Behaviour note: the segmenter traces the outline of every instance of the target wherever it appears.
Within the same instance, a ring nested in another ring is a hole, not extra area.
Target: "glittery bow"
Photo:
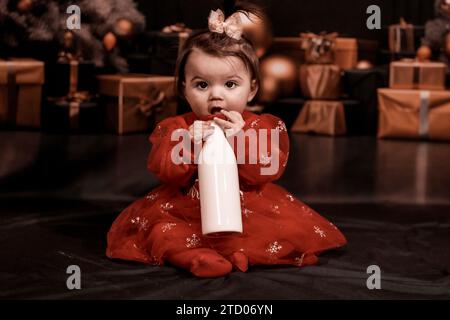
[[[241,39],[243,29],[242,26],[239,11],[233,14],[225,20],[224,13],[218,8],[215,12],[213,9],[210,13],[208,20],[208,27],[211,32],[219,33],[223,33],[225,32],[228,36],[237,40]]]

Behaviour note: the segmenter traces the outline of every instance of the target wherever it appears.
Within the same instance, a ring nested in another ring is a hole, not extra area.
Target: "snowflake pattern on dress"
[[[152,256],[150,260],[150,264],[154,266],[158,266],[162,265],[161,259],[155,256]]]
[[[191,199],[195,200],[195,199],[199,200],[200,198],[200,194],[198,189],[197,188],[195,182],[193,186],[192,186],[187,194],[187,195],[191,197]]]
[[[312,216],[312,214],[313,214],[311,209],[310,208],[306,206],[302,206],[301,209],[302,207],[303,212],[305,215]]]
[[[278,132],[284,132],[282,131],[286,132],[287,130],[287,129],[284,122],[280,120],[277,123],[276,130],[280,131]]]
[[[323,230],[321,230],[318,226],[314,226],[315,233],[320,235],[321,238],[326,237],[326,236]]]
[[[165,231],[170,231],[172,228],[176,226],[176,223],[167,223],[163,224],[161,228],[163,233],[167,232]]]
[[[271,211],[276,214],[280,214],[279,207],[278,205],[272,204],[271,207]]]
[[[259,161],[260,164],[264,166],[266,166],[270,164],[271,162],[271,156],[266,155],[262,154],[261,155]]]
[[[147,201],[148,200],[154,201],[158,196],[158,193],[152,193],[146,196]]]
[[[163,127],[160,125],[158,125],[157,128],[157,136],[161,138],[166,136],[168,129],[167,131],[167,127]]]
[[[201,240],[196,234],[192,234],[192,236],[186,238],[186,247],[189,248],[194,248],[200,246],[201,242]]]
[[[147,230],[148,226],[148,220],[145,218],[136,217],[131,219],[131,223],[137,225],[140,230]]]
[[[253,128],[254,128],[259,124],[260,120],[259,118],[255,120],[254,120],[250,123],[250,127]]]
[[[282,248],[282,246],[278,244],[278,242],[276,241],[274,242],[269,244],[268,249],[267,247],[266,252],[272,255],[274,255],[278,253]]]
[[[167,202],[163,204],[162,203],[160,207],[165,211],[171,210],[173,207],[173,205],[169,202]]]
[[[249,216],[249,215],[253,213],[254,212],[246,208],[244,208],[243,211],[243,213],[247,219]]]
[[[286,198],[287,197],[289,201],[294,202],[295,199],[294,198],[291,194],[286,194]]]

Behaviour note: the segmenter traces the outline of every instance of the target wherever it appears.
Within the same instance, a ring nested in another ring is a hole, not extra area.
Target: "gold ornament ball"
[[[444,11],[446,13],[450,14],[450,4],[447,4],[447,1],[443,0],[441,2],[441,3],[440,7],[442,11]]]
[[[111,32],[108,32],[103,38],[103,44],[107,51],[110,51],[116,46],[117,40],[116,36]]]
[[[417,51],[417,59],[420,61],[428,61],[430,58],[432,54],[431,49],[427,46],[421,46]]]
[[[30,10],[32,10],[31,9],[33,5],[33,0],[21,0],[17,3],[17,7],[18,11],[22,12],[26,12]]]
[[[373,68],[373,66],[371,62],[367,60],[362,60],[358,62],[356,66],[356,69],[365,70],[365,69],[369,69]]]
[[[298,83],[298,66],[293,60],[288,57],[281,55],[271,55],[262,60],[260,65],[261,73],[261,85],[259,99],[263,102],[270,102],[276,100],[277,98],[291,96],[295,93]]]
[[[240,12],[240,17],[241,23],[243,27],[243,35],[251,41],[258,57],[262,57],[266,53],[267,49],[271,44],[272,40],[272,33],[269,22],[267,17],[259,17],[254,14],[250,13],[247,14]]]
[[[115,33],[120,37],[128,37],[132,35],[133,33],[133,25],[131,21],[127,19],[122,18],[117,21],[115,25]]]

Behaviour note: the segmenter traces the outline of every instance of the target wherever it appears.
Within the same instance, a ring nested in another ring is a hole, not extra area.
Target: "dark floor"
[[[0,138],[0,298],[72,299],[145,298],[154,299],[450,299],[450,146],[444,143],[377,140],[372,137],[349,137],[333,138],[295,134],[291,136],[291,152],[287,170],[279,183],[337,225],[347,237],[349,243],[344,249],[323,254],[318,266],[301,268],[283,267],[256,267],[245,273],[234,273],[227,277],[216,279],[198,279],[171,266],[156,267],[127,262],[111,261],[105,258],[105,235],[112,221],[126,205],[158,184],[154,176],[146,171],[146,159],[149,148],[146,134],[120,137],[112,135],[53,135],[34,132],[12,132],[2,131]],[[66,286],[66,267],[77,264],[81,269],[82,289],[70,291]],[[369,265],[378,265],[381,270],[381,290],[369,290],[366,285]]]

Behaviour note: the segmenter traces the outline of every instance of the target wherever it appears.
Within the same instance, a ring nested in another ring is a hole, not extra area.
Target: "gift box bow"
[[[138,104],[136,105],[138,109],[142,112],[142,114],[148,117],[152,115],[154,111],[155,112],[158,112],[162,111],[162,102],[163,102],[165,98],[165,94],[163,91],[157,90],[153,90],[150,94],[149,96],[140,96]]]
[[[338,35],[337,33],[331,33],[321,32],[320,34],[308,33],[300,33],[301,41],[301,49],[308,50],[312,58],[317,59],[322,56],[334,50],[335,42]]]

